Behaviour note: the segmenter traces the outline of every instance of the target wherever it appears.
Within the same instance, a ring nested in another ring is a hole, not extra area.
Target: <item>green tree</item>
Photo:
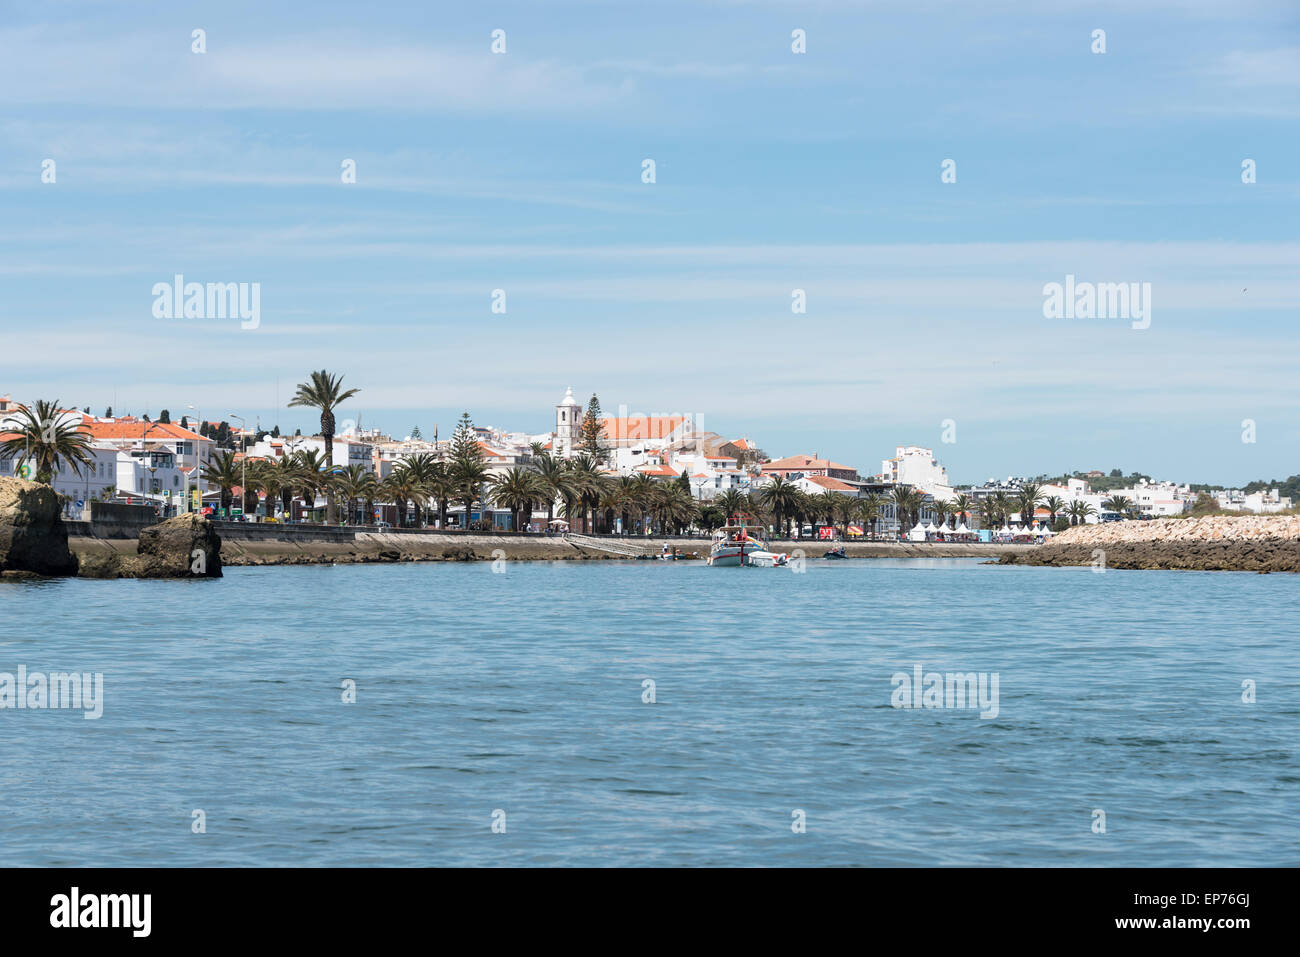
[[[333,469],[333,443],[336,427],[335,411],[341,404],[359,393],[359,389],[344,390],[342,386],[343,376],[335,376],[324,370],[311,372],[309,381],[297,385],[295,394],[288,404],[289,407],[309,407],[319,410],[321,433],[324,443],[326,472]],[[332,524],[335,520],[333,493],[327,487],[327,523]]]
[[[7,429],[13,435],[0,443],[5,457],[16,456],[16,467],[20,467],[30,460],[34,464],[36,481],[49,485],[64,462],[79,476],[83,466],[91,465],[93,458],[89,450],[89,435],[81,429],[81,420],[63,416],[58,401],[36,400],[35,409],[19,407]]]
[[[458,498],[465,509],[465,529],[468,531],[473,502],[477,499],[481,500],[482,487],[488,476],[484,455],[477,438],[469,412],[464,412],[452,439],[450,454],[450,476]]]
[[[598,397],[593,393],[586,409],[579,431],[579,450],[603,465],[607,456],[607,452],[602,442],[604,434],[603,417]]]

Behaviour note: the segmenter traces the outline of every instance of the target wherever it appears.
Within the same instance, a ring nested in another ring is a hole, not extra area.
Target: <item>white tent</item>
[[[908,539],[912,541],[926,541],[926,528],[919,522],[912,528],[908,534]]]
[[[1040,529],[1040,533],[1045,536],[1049,537],[1055,534],[1055,533],[1050,527],[1044,526]]]
[[[961,535],[967,535],[972,534],[970,529],[963,522],[955,529],[954,534]]]
[[[1012,534],[1012,529],[1010,528],[1005,524],[998,530],[1000,534],[1007,535]]]
[[[926,524],[925,531],[930,534],[936,534],[942,531],[940,528],[932,523]]]

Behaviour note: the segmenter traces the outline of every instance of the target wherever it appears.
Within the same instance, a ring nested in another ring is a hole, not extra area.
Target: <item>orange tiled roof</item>
[[[762,467],[764,471],[775,470],[794,470],[810,468],[831,469],[854,471],[851,467],[823,459],[814,458],[807,455],[797,455],[766,463]]]
[[[804,480],[826,489],[834,491],[855,491],[855,487],[837,479],[826,476],[806,476]]]
[[[631,440],[660,439],[666,438],[687,420],[684,416],[633,416],[624,418],[608,417],[602,420],[603,435],[608,441]]]
[[[190,441],[212,441],[173,423],[146,423],[141,420],[102,422],[83,415],[83,421],[81,429],[95,439],[139,439],[143,437],[150,439],[178,439]]]

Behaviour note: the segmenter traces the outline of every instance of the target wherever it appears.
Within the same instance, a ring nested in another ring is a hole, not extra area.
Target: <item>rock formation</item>
[[[1281,571],[1300,572],[1300,516],[1228,516],[1105,523],[1070,528],[1041,546],[1013,555],[1003,555],[1001,561],[1005,564],[1060,565],[1094,565],[1104,561],[1106,568],[1149,568],[1207,570]]]
[[[32,574],[53,576],[74,575],[77,571],[77,560],[69,549],[67,532],[62,520],[60,502],[51,486],[10,477],[0,477],[0,573],[10,577]]]
[[[222,577],[221,540],[208,518],[195,514],[184,514],[142,529],[139,536],[136,556],[122,556],[112,553],[82,556],[81,576],[96,578],[173,578]]]

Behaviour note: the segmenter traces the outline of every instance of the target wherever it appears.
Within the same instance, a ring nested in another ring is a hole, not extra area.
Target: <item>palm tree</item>
[[[333,442],[336,424],[335,409],[348,399],[359,393],[359,389],[342,390],[342,376],[334,376],[325,370],[311,373],[310,382],[298,384],[295,396],[288,402],[289,407],[301,406],[315,408],[320,411],[321,434],[324,442],[326,472],[333,470]],[[327,524],[333,524],[335,520],[333,493],[327,485]]]
[[[561,488],[567,483],[565,461],[544,451],[539,454],[534,462],[544,498],[547,504],[547,529],[554,518],[554,508],[556,499],[561,497]]]
[[[586,533],[592,531],[588,515],[590,509],[594,509],[598,503],[604,484],[599,463],[594,456],[583,453],[578,455],[569,464],[569,480],[577,494],[577,499],[581,509],[583,528]]]
[[[320,453],[313,449],[298,451],[295,455],[294,476],[299,494],[308,510],[314,510],[318,492],[324,490],[328,480],[323,470],[324,465],[320,457]]]
[[[953,507],[951,502],[944,500],[938,500],[936,499],[931,507],[936,517],[936,524],[941,528],[946,528],[947,520],[948,516],[952,514]]]
[[[890,499],[895,508],[900,532],[906,533],[914,523],[912,510],[916,502],[912,487],[905,485],[896,485],[891,491]]]
[[[1006,524],[1011,508],[1011,500],[1005,492],[997,491],[990,498],[990,503],[994,509],[993,513],[996,521],[1004,525]]]
[[[1121,515],[1125,515],[1130,509],[1133,503],[1129,498],[1122,496],[1115,495],[1102,502],[1102,508]]]
[[[1017,508],[1021,518],[1021,523],[1025,528],[1029,528],[1035,517],[1035,509],[1042,503],[1041,486],[1034,483],[1029,483],[1022,486],[1016,497]]]
[[[81,430],[81,421],[79,417],[74,421],[60,412],[58,399],[53,401],[37,400],[35,411],[25,407],[19,408],[13,421],[6,429],[15,435],[0,443],[0,447],[8,458],[17,452],[16,470],[30,459],[34,462],[36,481],[48,485],[64,463],[70,466],[75,474],[80,476],[82,466],[89,466],[93,460],[89,448],[89,434]]]
[[[236,461],[236,452],[229,450],[219,450],[210,457],[201,474],[203,479],[211,485],[216,485],[220,491],[220,507],[228,513],[233,500],[232,489],[241,482],[240,468]]]
[[[355,504],[357,499],[364,497],[367,493],[367,486],[374,483],[373,473],[360,464],[351,464],[335,476],[333,484],[339,493],[343,496],[346,503],[346,521],[350,524],[355,520],[356,516]]]
[[[780,475],[775,475],[769,482],[761,487],[759,494],[761,502],[772,511],[778,531],[784,537],[787,528],[786,519],[795,513],[798,502],[799,489],[795,483]]]
[[[1043,499],[1042,505],[1049,510],[1049,527],[1054,529],[1057,519],[1058,512],[1065,510],[1067,504],[1064,500],[1057,496],[1053,495]]]
[[[963,493],[956,496],[951,503],[952,513],[957,519],[959,525],[964,523],[969,519],[973,506],[972,500],[969,495]]]
[[[1091,505],[1081,500],[1077,500],[1070,503],[1068,510],[1071,526],[1085,524],[1088,516],[1096,514],[1096,509]]]
[[[512,526],[516,531],[522,530],[521,513],[531,515],[533,503],[541,497],[541,486],[536,473],[524,467],[516,466],[508,471],[492,476],[490,480],[493,502],[511,510]]]
[[[745,513],[748,503],[746,497],[736,489],[728,489],[714,499],[714,504],[725,514],[725,524],[731,524],[736,518]]]
[[[861,500],[859,504],[859,513],[862,520],[870,525],[872,538],[876,538],[877,530],[877,524],[887,500],[877,493],[871,493]]]
[[[837,493],[838,499],[836,506],[837,515],[841,522],[843,534],[846,539],[849,534],[849,522],[858,515],[859,501],[854,495]]]
[[[818,517],[825,517],[827,525],[834,525],[837,508],[838,493],[834,492],[829,489],[825,489],[814,497],[809,504]]]

